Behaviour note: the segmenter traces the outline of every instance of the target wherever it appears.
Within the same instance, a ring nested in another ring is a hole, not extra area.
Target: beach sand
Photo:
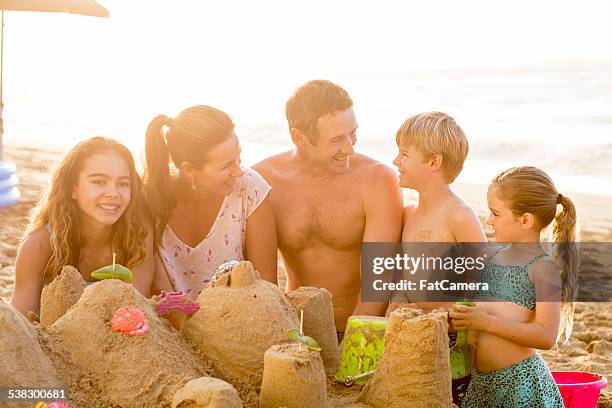
[[[14,285],[14,265],[19,243],[27,222],[29,213],[43,190],[49,184],[49,168],[56,165],[62,153],[32,148],[9,146],[5,148],[5,159],[17,162],[22,198],[19,204],[10,208],[0,210],[0,298],[9,299]],[[593,372],[604,375],[612,381],[612,303],[581,302],[576,304],[574,331],[568,343],[553,350],[541,352],[552,371],[563,371],[576,370]],[[580,239],[584,242],[612,243],[612,198],[587,195],[569,195],[575,202],[579,212]],[[598,247],[585,245],[585,267],[581,282],[581,294],[587,296],[595,296],[599,299],[611,298],[612,292],[612,251],[606,251],[601,243]],[[455,191],[465,199],[477,212],[483,221],[486,215],[486,185],[463,184],[455,186]],[[363,405],[356,403],[355,393],[346,391],[340,386],[333,386],[332,396],[333,406]],[[599,407],[612,407],[612,386],[605,390],[599,402]],[[415,199],[416,195],[407,192],[406,197],[409,201]]]

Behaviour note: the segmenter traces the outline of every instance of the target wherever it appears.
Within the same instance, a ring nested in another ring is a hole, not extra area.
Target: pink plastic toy
[[[142,336],[148,332],[150,328],[148,321],[143,311],[136,307],[119,307],[113,314],[111,322],[111,327],[112,331],[120,332],[129,336]]]
[[[177,310],[190,315],[199,310],[199,305],[191,300],[183,291],[170,292],[162,291],[160,295],[153,298],[157,301],[156,310],[159,315],[164,315],[174,310]]]
[[[553,377],[558,386],[566,408],[596,408],[598,399],[600,395],[600,391],[607,386],[607,382],[606,378],[600,375],[586,372],[552,372]]]
[[[56,401],[45,405],[45,408],[69,408],[69,404],[67,402],[61,401]]]

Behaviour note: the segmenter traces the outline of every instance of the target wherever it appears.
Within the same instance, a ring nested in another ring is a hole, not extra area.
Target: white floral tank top
[[[159,248],[159,256],[155,260],[157,270],[163,272],[164,268],[176,290],[182,290],[195,300],[205,285],[209,281],[218,266],[227,261],[244,259],[243,253],[247,220],[270,192],[271,188],[263,178],[254,170],[243,167],[244,175],[236,180],[233,191],[225,197],[218,214],[206,238],[193,248],[182,242],[167,224],[162,237],[163,247]]]

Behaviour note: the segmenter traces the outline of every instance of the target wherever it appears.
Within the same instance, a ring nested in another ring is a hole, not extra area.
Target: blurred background
[[[357,149],[390,165],[396,152],[395,132],[406,117],[423,111],[440,110],[452,114],[468,135],[471,151],[459,182],[486,183],[504,167],[524,164],[537,165],[549,172],[561,190],[612,196],[612,25],[608,24],[612,9],[605,1],[517,1],[501,3],[480,0],[411,2],[395,1],[293,1],[99,0],[110,12],[110,19],[43,13],[5,12],[4,98],[5,144],[64,150],[83,139],[99,134],[116,138],[128,145],[138,159],[142,156],[145,129],[155,114],[162,113],[172,116],[192,104],[208,104],[226,111],[234,118],[243,148],[243,161],[248,164],[292,147],[284,115],[284,104],[295,88],[307,80],[322,78],[337,82],[352,95],[359,124]]]

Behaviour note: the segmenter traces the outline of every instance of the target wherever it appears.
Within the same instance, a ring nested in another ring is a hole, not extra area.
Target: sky
[[[27,135],[52,145],[61,137],[103,134],[118,137],[127,133],[140,140],[148,122],[157,112],[175,116],[183,107],[203,103],[223,108],[234,116],[239,125],[255,125],[284,124],[283,102],[299,84],[314,78],[327,78],[349,86],[351,78],[362,78],[361,89],[351,88],[356,103],[367,106],[371,117],[386,108],[385,94],[378,100],[364,100],[381,88],[381,81],[432,73],[422,86],[435,88],[435,101],[443,98],[457,71],[444,76],[443,86],[438,86],[439,70],[454,69],[478,70],[589,64],[612,67],[612,26],[609,22],[612,5],[605,1],[518,1],[497,2],[477,0],[451,1],[367,1],[313,0],[305,1],[99,0],[110,12],[110,19],[51,13],[5,12],[4,65],[4,89],[6,141],[17,143]],[[387,126],[393,129],[403,112]],[[488,85],[480,81],[479,91]],[[387,93],[394,86],[385,83]],[[370,82],[368,92],[360,93]],[[462,89],[459,98],[470,89]],[[571,81],[580,80],[578,73]],[[359,128],[367,129],[365,121]]]

